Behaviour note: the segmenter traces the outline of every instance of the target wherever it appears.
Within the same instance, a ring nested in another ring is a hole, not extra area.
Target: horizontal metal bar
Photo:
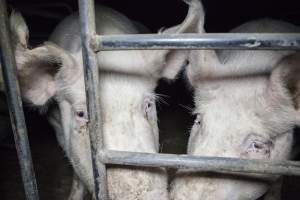
[[[250,159],[229,158],[215,157],[206,157],[187,155],[164,154],[144,153],[127,152],[123,151],[116,151],[108,150],[101,153],[101,161],[107,164],[126,165],[134,166],[155,167],[163,167],[185,169],[189,168],[191,169],[195,169],[198,171],[209,172],[224,173],[253,173],[258,174],[281,175],[291,175],[300,176],[300,162],[290,161],[266,161]]]
[[[283,34],[271,33],[266,34],[258,33],[221,33],[191,34],[185,33],[187,34],[154,34],[108,35],[96,35],[93,42],[96,51],[113,50],[128,50],[149,49],[153,50],[164,49],[219,49],[262,50],[300,50],[300,33],[281,33]]]

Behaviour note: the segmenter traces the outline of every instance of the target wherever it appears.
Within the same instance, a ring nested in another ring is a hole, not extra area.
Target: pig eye
[[[145,118],[150,121],[156,122],[157,118],[156,120],[156,110],[155,99],[152,97],[146,97],[144,100],[143,105],[143,109],[142,107],[144,114]]]
[[[263,149],[264,149],[264,144],[262,143],[257,141],[253,141],[248,148],[249,151],[259,151]]]
[[[194,121],[194,125],[200,126],[202,122],[202,118],[201,114],[197,113],[199,114],[196,114],[196,117]]]
[[[84,111],[78,111],[77,110],[76,115],[81,118],[85,117],[85,115]]]
[[[255,158],[260,158],[259,156],[257,157],[257,155],[259,155],[264,156],[262,158],[268,157],[270,156],[270,152],[272,147],[272,142],[267,140],[259,140],[255,139],[253,140],[249,140],[248,143],[246,150],[246,154],[251,155],[253,155]]]
[[[144,103],[144,108],[143,108],[146,115],[150,114],[153,109],[154,109],[155,105],[155,101],[152,99],[146,99]]]
[[[151,107],[153,106],[153,103],[149,102],[146,103],[146,108],[144,109],[148,110],[152,108]]]

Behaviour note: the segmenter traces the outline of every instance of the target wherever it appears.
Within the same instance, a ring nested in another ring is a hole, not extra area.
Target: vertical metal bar
[[[9,110],[17,153],[21,170],[22,178],[24,186],[26,198],[29,200],[37,200],[39,199],[34,171],[32,161],[30,149],[27,134],[27,132],[20,94],[19,86],[16,73],[16,63],[14,53],[12,49],[11,40],[9,36],[9,30],[7,13],[7,9],[5,0],[0,0],[0,35],[1,53],[1,57],[3,77],[6,93],[8,106]]]
[[[80,27],[81,27],[82,52],[84,65],[85,83],[85,87],[87,98],[87,104],[89,119],[89,125],[88,123],[89,130],[91,149],[91,153],[93,170],[95,189],[95,195],[97,200],[107,200],[107,195],[106,170],[105,164],[100,161],[98,152],[103,151],[103,137],[101,133],[100,115],[99,90],[99,72],[96,57],[96,53],[92,49],[92,42],[93,38],[96,34],[94,0],[79,0]]]

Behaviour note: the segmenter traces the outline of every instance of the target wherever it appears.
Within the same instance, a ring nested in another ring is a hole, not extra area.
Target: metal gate
[[[102,141],[96,147],[96,133],[101,133],[100,127],[101,117],[99,112],[100,108],[97,98],[99,95],[98,85],[99,79],[96,57],[96,52],[109,50],[160,49],[212,49],[269,50],[300,50],[300,34],[242,34],[238,33],[234,34],[230,33],[222,34],[168,34],[164,35],[152,34],[126,35],[116,35],[104,36],[96,35],[95,26],[95,21],[94,0],[78,0],[80,17],[81,35],[83,49],[82,53],[85,67],[84,71],[89,119],[88,127],[90,136],[91,152],[96,198],[98,200],[107,200],[106,172],[106,164],[111,164],[137,166],[179,168],[191,168],[207,172],[238,173],[252,173],[276,175],[291,175],[300,176],[300,162],[290,161],[266,161],[246,159],[213,157],[206,157],[186,155],[142,153],[108,150],[104,149]],[[25,193],[28,200],[39,200],[38,192],[32,162],[22,107],[20,93],[16,73],[16,64],[13,52],[11,46],[11,40],[9,36],[8,21],[5,0],[0,0],[0,29],[1,51],[1,60],[4,80],[14,137],[20,165]],[[102,140],[102,135],[97,135],[98,140]]]

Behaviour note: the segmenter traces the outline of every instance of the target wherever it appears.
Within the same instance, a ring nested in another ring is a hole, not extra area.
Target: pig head
[[[194,97],[196,119],[190,133],[188,148],[188,154],[203,156],[229,157],[270,160],[285,160],[290,159],[290,154],[293,141],[293,128],[300,123],[300,100],[300,55],[287,51],[233,51],[191,50],[189,57],[190,63],[186,70],[187,77],[195,92]],[[248,175],[240,176],[218,174],[202,173],[186,170],[179,170],[171,188],[171,199],[182,200],[215,200],[253,200],[257,199],[267,192],[270,183],[275,177],[261,175],[254,177]],[[232,32],[246,32],[275,33],[300,32],[300,28],[284,22],[266,19],[246,23],[232,30]],[[198,9],[198,21],[195,31],[199,33],[204,33],[204,13],[201,3],[197,0],[193,0],[190,5]]]
[[[21,16],[15,13],[11,18],[11,22],[15,39],[16,56],[18,64],[18,72],[22,94],[25,99],[34,106],[45,107],[51,99],[56,101],[58,106],[49,112],[49,120],[55,130],[58,141],[72,164],[81,189],[86,187],[92,194],[94,189],[90,154],[89,137],[87,131],[87,114],[83,72],[83,67],[79,26],[77,13],[68,17],[58,26],[50,38],[54,43],[46,43],[31,50],[27,46],[28,31],[25,23]],[[98,52],[97,57],[100,72],[99,99],[101,105],[102,131],[105,149],[127,151],[158,153],[159,147],[157,121],[155,101],[157,97],[154,92],[158,79],[163,77],[174,78],[186,59],[186,52],[172,51],[168,50],[156,51],[128,51]],[[163,199],[168,199],[167,182],[167,176],[164,169],[153,169],[129,167],[112,166],[107,169],[108,190],[110,199]],[[117,12],[105,7],[97,6],[96,11],[97,34],[118,34],[139,33],[129,19]],[[181,25],[166,30],[159,34],[189,32],[190,26],[195,20],[192,8],[185,20]],[[70,199],[81,199],[81,192],[72,192]]]

